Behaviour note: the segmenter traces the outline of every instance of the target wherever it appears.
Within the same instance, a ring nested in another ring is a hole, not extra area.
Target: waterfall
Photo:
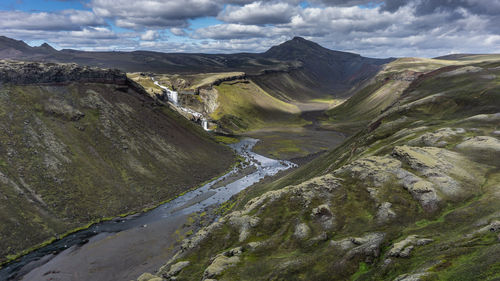
[[[154,84],[161,88],[165,91],[167,95],[168,101],[172,102],[175,106],[178,106],[178,92],[174,91],[173,91],[162,85],[157,81],[155,81],[153,77],[150,78],[153,80]]]
[[[179,105],[178,96],[178,92],[174,91],[173,91],[162,85],[152,77],[151,78],[155,85],[163,89],[167,95],[168,101],[169,101],[177,108],[183,111],[192,115],[195,119],[196,120],[201,120],[201,125],[205,131],[211,131],[208,127],[208,119],[204,118],[202,113],[197,112],[189,108],[186,108]]]
[[[202,126],[205,131],[209,131],[208,125],[208,121],[207,120],[203,118],[202,121]]]

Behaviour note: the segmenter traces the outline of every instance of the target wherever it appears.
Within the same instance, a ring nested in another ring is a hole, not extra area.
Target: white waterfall
[[[208,125],[208,121],[204,118],[202,120],[202,126],[205,131],[209,131]]]
[[[172,102],[174,105],[178,106],[178,92],[174,91],[173,91],[162,85],[157,81],[156,82],[152,76],[151,78],[154,82],[154,84],[163,89],[167,93],[168,101]]]
[[[174,91],[173,91],[162,85],[152,77],[151,78],[155,85],[156,85],[164,90],[167,94],[168,101],[172,102],[176,108],[177,108],[185,112],[190,114],[196,118],[196,119],[201,120],[201,124],[203,128],[205,131],[209,131],[208,124],[208,119],[204,118],[202,113],[197,112],[191,109],[180,106],[178,100],[178,92]]]

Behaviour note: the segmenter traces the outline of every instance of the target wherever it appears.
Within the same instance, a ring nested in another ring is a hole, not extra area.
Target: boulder
[[[414,246],[422,246],[430,243],[434,241],[431,239],[418,239],[418,235],[411,235],[401,241],[393,244],[393,247],[389,250],[388,255],[392,257],[399,257],[406,258],[410,256],[411,252],[414,248]]]
[[[178,262],[172,265],[166,275],[166,277],[172,277],[178,275],[182,269],[183,269],[189,265],[191,263],[188,261],[180,261],[182,262]]]
[[[240,260],[239,255],[242,253],[243,249],[241,246],[236,248],[232,249],[216,256],[215,257],[212,262],[205,270],[203,276],[203,280],[207,280],[214,277],[219,276],[222,272],[228,268],[237,264]]]
[[[303,223],[300,223],[296,225],[294,233],[294,236],[299,239],[303,239],[307,238],[310,234],[311,231],[307,224]]]
[[[377,221],[381,223],[382,223],[386,222],[395,217],[396,217],[396,213],[391,209],[392,205],[390,202],[383,202],[383,203],[379,205],[376,216]]]

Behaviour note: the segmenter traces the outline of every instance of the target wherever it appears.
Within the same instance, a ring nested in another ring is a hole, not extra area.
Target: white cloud
[[[79,30],[87,26],[98,26],[105,25],[105,21],[91,12],[79,10],[66,10],[58,12],[34,12],[32,13],[20,11],[0,11],[0,30],[5,29],[15,29],[38,30]]]
[[[260,1],[248,4],[241,7],[233,6],[228,6],[218,17],[218,19],[231,23],[252,24],[262,25],[263,24],[276,24],[289,22],[292,16],[297,12],[297,8],[286,3],[281,2],[263,2]]]
[[[153,41],[159,38],[159,35],[157,31],[153,30],[148,30],[145,32],[140,36],[141,40],[146,41]]]

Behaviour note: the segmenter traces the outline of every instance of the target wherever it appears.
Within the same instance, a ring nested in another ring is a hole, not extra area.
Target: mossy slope
[[[197,280],[207,278],[222,280],[478,280],[498,280],[500,273],[499,263],[500,201],[500,146],[498,126],[500,107],[500,62],[490,61],[470,65],[442,68],[427,73],[414,80],[385,108],[373,118],[363,121],[365,125],[342,145],[276,182],[259,185],[242,193],[234,200],[232,210],[217,222],[185,241],[184,249],[157,274],[168,279],[170,265],[182,260],[191,262],[176,275],[176,280]],[[366,96],[376,95],[377,88],[367,92]]]

